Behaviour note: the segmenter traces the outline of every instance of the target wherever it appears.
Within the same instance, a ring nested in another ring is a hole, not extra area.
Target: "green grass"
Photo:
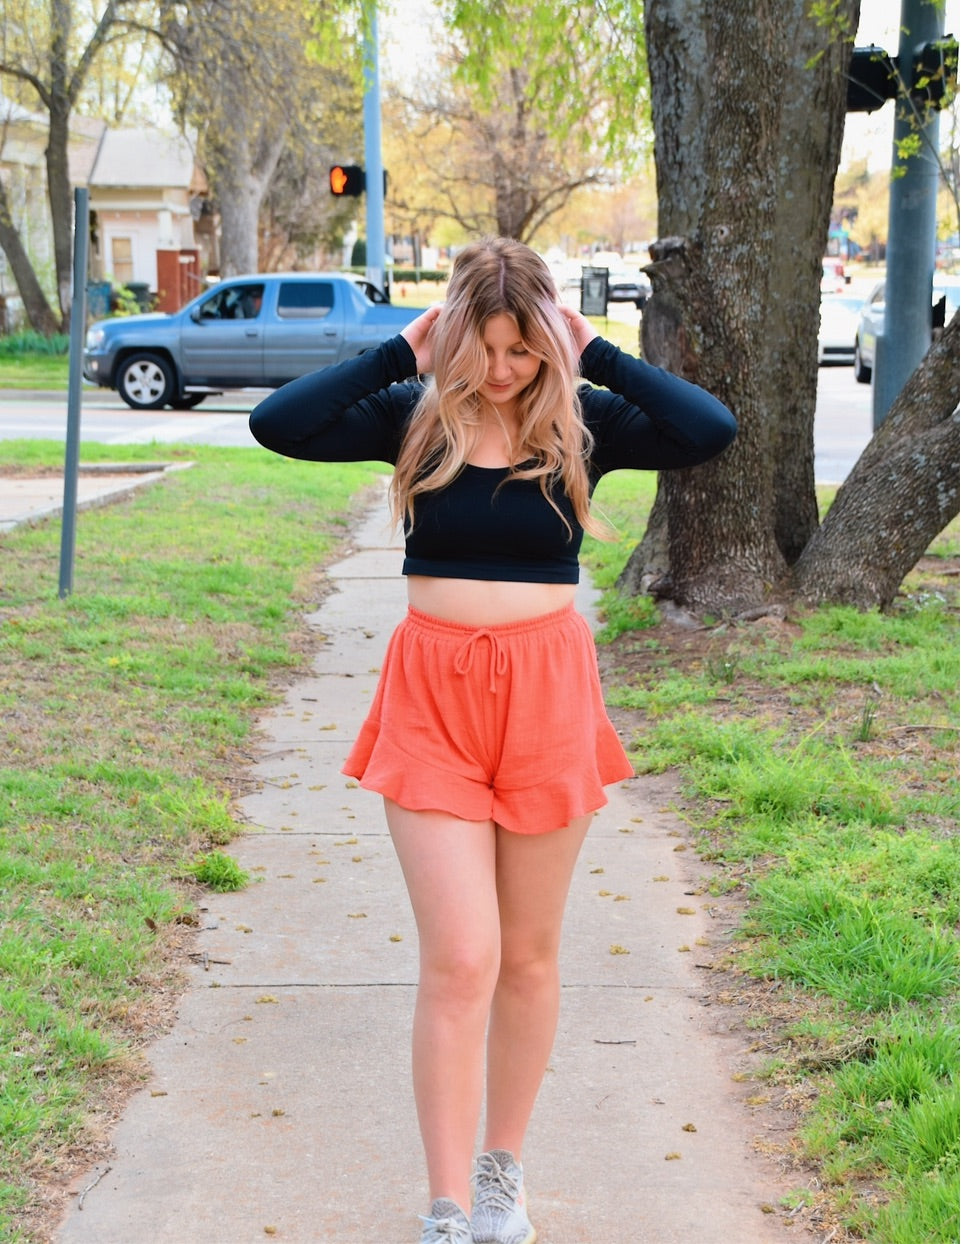
[[[682,791],[683,810],[702,854],[713,863],[715,891],[742,895],[747,916],[721,965],[735,972],[746,995],[755,981],[764,982],[762,998],[778,997],[780,1020],[762,1016],[767,1047],[776,1050],[766,1071],[772,1083],[810,1103],[799,1133],[801,1156],[816,1167],[834,1222],[874,1244],[955,1244],[958,1237],[958,785],[957,778],[958,664],[956,571],[910,576],[894,609],[885,614],[830,607],[792,614],[789,627],[717,626],[694,647],[667,635],[655,614],[638,628],[624,625],[612,586],[654,500],[649,484],[627,474],[603,480],[598,499],[623,534],[614,546],[585,541],[585,556],[609,591],[605,598],[612,663],[621,671],[608,679],[609,702],[634,716],[633,758],[639,772],[674,772]],[[957,519],[928,550],[933,557],[957,557]],[[798,1189],[798,1205],[815,1200],[807,1189]]]
[[[186,870],[206,887],[216,892],[230,892],[245,888],[250,879],[249,874],[242,869],[234,859],[221,851],[217,850],[201,855]]]
[[[57,334],[47,337],[31,330],[7,336],[0,336],[0,361],[25,358],[33,356],[50,358],[67,356],[69,348],[69,337],[64,334]]]
[[[53,355],[31,355],[20,357],[0,357],[0,390],[47,390],[58,391],[67,389],[68,381],[68,362],[66,358]]]
[[[73,594],[58,600],[59,522],[21,528],[0,538],[0,1129],[0,1238],[23,1239],[17,1216],[57,1156],[79,1138],[103,1077],[137,1078],[135,1053],[160,984],[171,984],[175,932],[196,906],[199,882],[218,890],[244,884],[243,874],[221,848],[242,829],[231,816],[232,779],[240,770],[256,717],[310,651],[303,616],[324,588],[315,568],[332,555],[348,529],[353,499],[376,476],[373,467],[297,464],[256,451],[190,448],[193,466],[110,507],[79,514]],[[53,442],[1,442],[0,465],[60,466],[63,449]],[[83,446],[83,461],[113,460],[115,447]],[[156,447],[124,447],[125,458],[156,459]],[[184,451],[165,446],[164,457],[184,458]]]

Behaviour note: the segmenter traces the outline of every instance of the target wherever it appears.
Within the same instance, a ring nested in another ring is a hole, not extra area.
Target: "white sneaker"
[[[471,1244],[471,1226],[466,1215],[455,1202],[445,1198],[439,1198],[432,1203],[430,1216],[422,1218],[423,1228],[420,1244]]]
[[[495,1150],[478,1156],[473,1177],[475,1197],[471,1220],[472,1244],[535,1244],[536,1232],[530,1222],[525,1206],[522,1168],[509,1151]]]

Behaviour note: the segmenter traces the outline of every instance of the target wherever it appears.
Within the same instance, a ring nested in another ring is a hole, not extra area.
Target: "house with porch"
[[[88,177],[91,218],[90,281],[109,282],[114,286],[125,286],[150,298],[151,306],[173,312],[202,290],[204,274],[217,264],[215,222],[208,208],[206,181],[186,140],[154,129],[105,129]]]
[[[205,272],[219,266],[216,221],[209,204],[207,183],[185,138],[153,128],[111,128],[101,120],[74,115],[71,120],[69,168],[72,185],[87,187],[91,219],[91,241],[88,272],[92,292],[125,284],[144,302],[163,310],[176,310],[202,289]],[[47,139],[47,117],[0,97],[0,172],[12,217],[41,282],[53,297],[54,282],[52,237],[49,220],[45,155]],[[0,305],[7,313],[0,330],[16,328],[20,302],[16,285],[0,249]],[[103,315],[107,305],[90,309]]]

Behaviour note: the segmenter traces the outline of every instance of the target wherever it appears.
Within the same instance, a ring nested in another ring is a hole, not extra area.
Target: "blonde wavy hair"
[[[432,329],[433,376],[414,410],[397,461],[390,488],[392,510],[395,520],[413,525],[416,496],[448,486],[464,468],[482,432],[485,419],[479,392],[489,368],[482,334],[489,318],[503,313],[513,317],[526,350],[541,361],[537,376],[518,398],[520,429],[517,451],[507,479],[538,479],[546,500],[560,513],[550,491],[560,482],[580,525],[592,534],[610,537],[608,529],[591,516],[587,464],[593,441],[583,419],[578,392],[579,358],[569,325],[559,311],[553,279],[544,261],[525,245],[509,238],[488,238],[466,247],[455,259],[444,306]]]

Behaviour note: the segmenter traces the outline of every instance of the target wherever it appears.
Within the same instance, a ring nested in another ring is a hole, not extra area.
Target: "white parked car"
[[[820,305],[820,322],[818,338],[818,365],[837,363],[849,365],[854,362],[854,343],[862,299],[836,293],[822,294]]]
[[[859,312],[854,344],[854,374],[857,381],[865,384],[870,383],[873,370],[877,335],[883,330],[885,315],[885,283],[881,282],[875,288]],[[933,306],[936,308],[941,299],[945,299],[944,323],[948,322],[959,307],[959,278],[955,276],[945,276],[938,274],[933,281]]]

